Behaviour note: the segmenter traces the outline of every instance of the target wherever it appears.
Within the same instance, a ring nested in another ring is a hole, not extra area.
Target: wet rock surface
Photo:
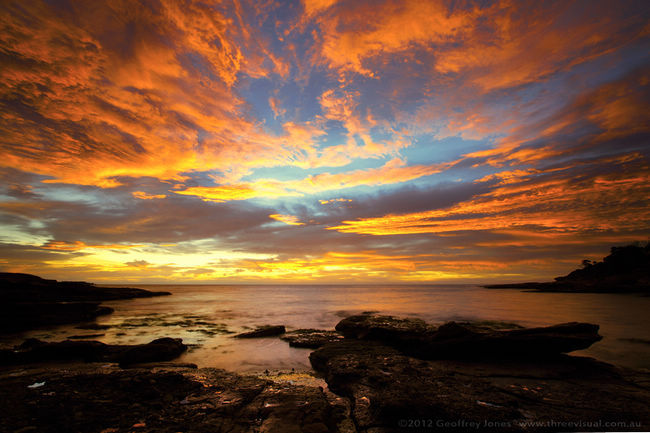
[[[336,325],[336,329],[348,338],[381,341],[385,344],[395,347],[410,355],[427,359],[442,359],[531,358],[552,357],[558,354],[586,348],[603,338],[598,334],[598,325],[574,322],[539,328],[517,329],[498,329],[493,325],[449,322],[437,327],[426,323],[419,319],[405,319],[388,316],[380,316],[361,314],[344,319]]]
[[[418,338],[427,334],[435,331],[436,327],[428,324],[421,319],[411,318],[398,318],[390,316],[385,316],[369,314],[360,314],[345,318],[336,325],[335,329],[343,334],[346,338],[371,339],[391,341],[407,340],[414,337]]]
[[[324,345],[309,356],[313,368],[322,373],[331,390],[350,399],[352,417],[358,430],[362,432],[425,431],[464,431],[477,429],[497,431],[603,431],[606,422],[626,423],[622,430],[642,431],[650,425],[650,373],[619,369],[589,358],[573,357],[557,353],[554,349],[567,347],[566,335],[585,333],[591,335],[595,329],[584,324],[503,331],[495,331],[495,325],[447,324],[436,329],[418,320],[357,316],[343,320],[337,327],[348,336],[345,340]],[[488,342],[496,351],[506,347],[493,333],[503,332],[513,344],[543,335],[542,343],[554,350],[539,358],[506,356],[487,353]],[[478,351],[460,350],[456,344],[441,345],[444,340],[462,341],[464,345],[479,342]],[[418,350],[404,343],[421,344],[435,342],[435,350]],[[553,334],[559,343],[551,345],[545,343]],[[449,348],[454,356],[445,356],[440,352]],[[430,359],[432,353],[438,354],[437,359]],[[413,354],[424,354],[427,359]]]
[[[70,340],[59,342],[45,342],[35,339],[28,339],[13,350],[0,350],[0,365],[14,365],[60,361],[109,362],[117,362],[123,367],[135,364],[162,361],[168,361],[176,358],[187,350],[187,345],[183,344],[181,339],[161,338],[152,341],[148,344],[132,345],[109,345],[96,341],[84,341]]]
[[[182,343],[182,339],[166,337],[154,340],[147,344],[129,346],[125,349],[120,348],[114,352],[114,358],[122,367],[136,364],[160,361],[168,361],[176,358],[187,350],[187,345]]]
[[[259,338],[275,336],[280,335],[285,333],[286,331],[285,327],[281,325],[267,325],[256,328],[255,330],[238,334],[233,337],[238,338]]]
[[[420,427],[433,426],[442,431],[446,422],[449,431],[458,431],[459,426],[451,424],[460,419],[494,431],[541,431],[602,430],[603,426],[592,428],[569,424],[580,421],[587,423],[610,422],[626,422],[626,430],[645,430],[650,424],[650,390],[647,385],[650,375],[644,373],[643,378],[627,376],[624,372],[588,358],[563,356],[541,363],[529,362],[490,362],[447,360],[427,361],[404,355],[393,348],[371,341],[347,341],[325,345],[311,355],[312,366],[323,373],[331,391],[350,398],[352,406],[352,416],[359,431],[380,432],[398,431],[414,420],[426,420]]]
[[[84,282],[59,282],[55,280],[47,280],[33,275],[14,273],[0,273],[0,332],[4,333],[21,331],[40,327],[70,323],[89,321],[101,315],[109,314],[113,312],[111,308],[99,305],[101,301],[138,298],[170,295],[170,292],[154,292],[133,288],[99,287],[93,284]]]
[[[284,433],[299,432],[320,433],[349,431],[350,422],[346,415],[346,401],[315,387],[298,386],[212,369],[187,370],[139,369],[117,371],[99,368],[83,371],[28,371],[23,373],[1,374],[0,398],[8,403],[0,406],[0,431],[13,431],[61,432],[65,431],[102,432],[271,432]],[[43,384],[35,388],[28,388],[34,384]]]
[[[288,342],[290,346],[301,348],[317,348],[322,346],[325,344],[338,341],[344,338],[342,334],[336,331],[332,331],[315,329],[299,329],[297,330],[291,331],[284,334],[280,337],[283,340]]]

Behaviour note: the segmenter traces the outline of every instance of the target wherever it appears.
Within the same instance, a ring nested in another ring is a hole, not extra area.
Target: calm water
[[[332,329],[341,318],[365,311],[421,318],[433,324],[453,320],[503,320],[526,326],[542,326],[571,321],[598,323],[604,339],[587,350],[573,353],[588,355],[611,363],[633,367],[650,367],[650,298],[633,295],[542,293],[527,293],[514,290],[490,290],[472,286],[258,286],[192,285],[130,285],[150,290],[164,290],[172,292],[173,296],[109,302],[103,303],[114,308],[116,313],[98,318],[97,323],[111,325],[110,329],[98,331],[77,329],[72,325],[2,337],[2,345],[14,344],[29,336],[55,341],[76,335],[105,334],[92,338],[108,343],[129,344],[146,342],[162,336],[182,337],[185,343],[195,345],[180,361],[239,371],[257,371],[295,368],[299,370],[309,369],[308,349],[295,349],[277,338],[242,340],[232,338],[232,333],[239,333],[264,324],[285,325],[288,330],[300,328]],[[646,343],[625,340],[629,338],[645,339]]]

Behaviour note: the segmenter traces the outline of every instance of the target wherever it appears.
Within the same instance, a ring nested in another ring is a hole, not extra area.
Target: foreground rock
[[[331,390],[350,399],[353,419],[360,432],[427,431],[465,431],[478,429],[496,431],[590,431],[607,430],[605,423],[619,422],[619,430],[642,431],[650,426],[650,374],[622,370],[589,358],[571,357],[561,353],[599,341],[596,325],[569,324],[540,328],[499,331],[493,326],[449,323],[437,328],[416,319],[400,319],[384,316],[361,315],[344,319],[335,327],[347,336],[344,340],[324,345],[309,356],[313,368],[322,373]]]
[[[334,331],[321,330],[315,329],[300,329],[292,331],[286,333],[280,337],[283,340],[288,342],[291,347],[304,348],[317,348],[329,343],[335,342],[343,339],[343,335],[341,333]]]
[[[586,348],[603,338],[598,333],[599,326],[590,324],[575,322],[539,328],[500,330],[495,330],[491,327],[481,326],[464,323],[449,322],[439,327],[432,326],[419,319],[402,319],[389,316],[378,316],[361,314],[344,319],[336,325],[336,330],[342,333],[345,337],[366,340],[377,340],[411,355],[426,359],[476,359],[499,358],[509,359],[528,358],[539,359]]]
[[[386,316],[367,314],[361,314],[348,317],[342,320],[336,325],[335,329],[340,332],[346,337],[350,338],[394,341],[405,340],[409,340],[413,338],[420,338],[436,331],[436,327],[428,324],[421,319],[409,318],[398,318],[391,316]]]
[[[485,288],[496,289],[520,289],[544,292],[631,293],[639,293],[650,294],[650,241],[645,246],[637,245],[631,245],[619,247],[612,247],[609,255],[599,262],[584,260],[582,268],[573,271],[565,276],[558,277],[552,282],[536,282],[486,285]]]
[[[427,431],[461,431],[476,430],[476,424],[484,431],[592,431],[613,430],[605,428],[605,422],[625,422],[618,430],[643,431],[650,427],[650,376],[646,373],[636,377],[591,359],[560,355],[555,359],[542,362],[529,361],[503,362],[444,360],[427,361],[408,356],[393,348],[374,341],[347,340],[326,345],[311,354],[312,367],[323,374],[331,391],[351,399],[353,420],[360,432]],[[464,425],[456,424],[463,419]]]
[[[258,328],[252,331],[247,332],[238,334],[233,337],[238,338],[258,338],[274,336],[280,335],[285,333],[286,331],[285,327],[281,325],[266,325]]]
[[[151,292],[146,290],[131,288],[112,288],[100,287],[84,282],[58,282],[54,280],[47,280],[33,275],[13,273],[0,273],[0,333],[15,332],[47,326],[88,321],[104,314],[109,314],[114,311],[108,307],[100,306],[101,301],[170,295],[170,292]]]
[[[125,367],[136,364],[163,361],[169,361],[176,358],[187,350],[187,346],[183,344],[181,339],[161,338],[152,341],[148,344],[134,345],[109,345],[96,341],[75,341],[71,340],[49,343],[34,339],[27,340],[14,350],[0,350],[0,365],[18,365],[58,361],[111,362],[116,362]]]
[[[147,363],[159,361],[168,361],[176,358],[187,350],[187,345],[183,344],[181,338],[169,338],[167,337],[154,340],[147,344],[131,346],[126,349],[116,351],[115,360],[123,367],[135,364]]]
[[[48,371],[0,374],[0,397],[4,403],[0,407],[0,431],[69,432],[232,432],[321,433],[354,431],[345,429],[347,407],[342,400],[315,387],[298,386],[239,375],[216,369],[185,370],[135,369],[118,371],[102,368],[84,370]],[[32,384],[43,384],[37,388],[29,388]]]

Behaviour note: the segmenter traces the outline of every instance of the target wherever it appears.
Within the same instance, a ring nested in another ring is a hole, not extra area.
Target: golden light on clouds
[[[0,240],[1,268],[65,279],[149,281],[404,281],[408,282],[546,279],[566,272],[585,258],[600,259],[612,245],[646,239],[650,228],[650,109],[650,86],[648,14],[637,2],[580,1],[563,4],[501,0],[492,2],[291,0],[286,2],[216,1],[49,2],[9,0],[0,11],[0,152]]]
[[[270,214],[269,217],[270,218],[288,225],[296,225],[294,226],[304,225],[304,223],[300,222],[299,218],[295,216],[290,215],[274,214]]]

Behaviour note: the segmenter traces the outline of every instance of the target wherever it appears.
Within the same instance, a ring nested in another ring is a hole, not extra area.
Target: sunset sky
[[[279,1],[142,0],[44,1],[4,1],[0,14],[0,267],[3,271],[32,273],[49,278],[100,282],[329,283],[448,283],[547,280],[576,268],[583,259],[601,259],[612,246],[650,239],[650,1],[347,1],[325,0]]]

